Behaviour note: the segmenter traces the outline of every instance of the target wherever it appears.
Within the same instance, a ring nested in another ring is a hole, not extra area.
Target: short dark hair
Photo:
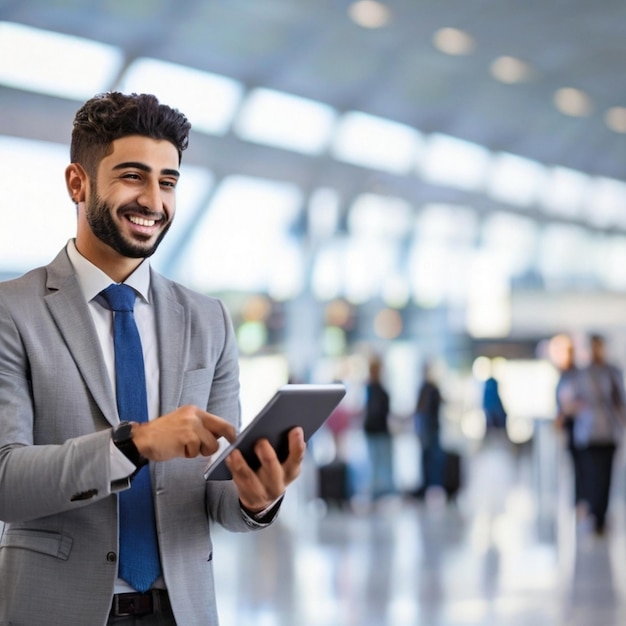
[[[80,164],[90,177],[94,177],[100,161],[110,152],[113,141],[127,136],[138,135],[171,142],[177,149],[180,163],[183,151],[187,148],[191,126],[187,118],[177,110],[160,103],[154,95],[133,93],[128,95],[116,91],[96,95],[85,103],[76,113],[73,124],[70,152],[71,162]]]

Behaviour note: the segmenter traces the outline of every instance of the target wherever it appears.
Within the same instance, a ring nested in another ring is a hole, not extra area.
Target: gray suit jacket
[[[95,626],[106,623],[117,572],[117,494],[111,490],[109,461],[110,427],[119,421],[116,405],[91,317],[64,249],[51,264],[0,285],[0,519],[6,523],[0,542],[0,625],[27,626]],[[215,521],[236,532],[254,528],[243,517],[232,481],[205,483],[201,473],[206,460],[200,457],[150,464],[164,579],[169,591],[177,623],[186,626],[217,625],[209,521]],[[188,403],[203,407],[239,426],[238,359],[232,325],[223,305],[217,300],[192,292],[152,271],[151,292],[155,308],[159,346],[161,415]]]

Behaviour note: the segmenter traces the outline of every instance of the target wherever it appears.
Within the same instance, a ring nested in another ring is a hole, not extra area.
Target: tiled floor
[[[503,440],[493,441],[464,458],[464,489],[454,505],[434,496],[423,501],[397,496],[378,502],[373,508],[362,503],[343,510],[326,509],[312,497],[308,473],[292,489],[279,523],[260,533],[233,535],[217,529],[215,536],[215,560],[219,610],[223,626],[616,626],[626,624],[626,523],[624,513],[624,463],[620,460],[611,511],[611,529],[604,538],[594,537],[584,523],[577,521],[571,505],[568,463],[552,433],[544,433],[529,450],[517,455]]]

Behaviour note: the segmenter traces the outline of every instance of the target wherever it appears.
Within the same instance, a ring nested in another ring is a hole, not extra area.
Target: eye
[[[164,187],[173,189],[177,186],[177,181],[175,180],[163,180],[159,183]]]
[[[132,180],[138,180],[140,179],[140,175],[134,172],[128,172],[124,174],[123,173],[122,178]]]

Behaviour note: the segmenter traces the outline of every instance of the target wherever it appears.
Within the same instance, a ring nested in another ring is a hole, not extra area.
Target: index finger
[[[199,416],[205,429],[211,432],[216,438],[223,437],[230,443],[233,443],[237,436],[237,432],[234,426],[229,422],[222,418],[207,412],[201,412]]]

